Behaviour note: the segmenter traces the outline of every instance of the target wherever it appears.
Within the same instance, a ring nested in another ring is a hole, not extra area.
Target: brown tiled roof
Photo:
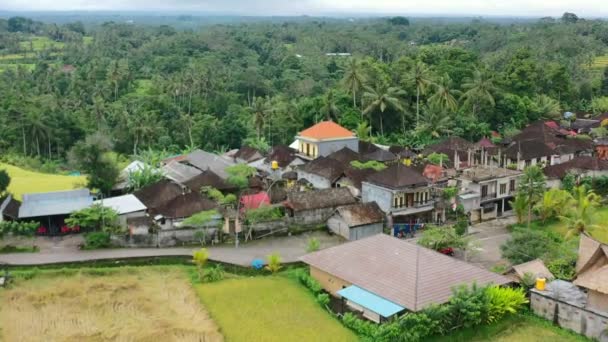
[[[277,162],[281,168],[287,167],[296,157],[297,151],[285,145],[275,145],[271,150],[265,160],[267,163],[271,163],[273,161],[277,161]]]
[[[11,194],[3,198],[0,198],[0,219],[2,215],[10,218],[16,220],[19,216],[19,209],[21,205],[21,202],[15,199]]]
[[[492,283],[500,286],[511,282],[507,278],[459,260],[405,241],[383,234],[379,234],[374,236],[336,246],[303,256],[300,260],[327,273],[366,290],[415,312],[434,304],[446,303],[452,295],[452,290],[455,286],[476,284],[482,286]]]
[[[212,187],[222,191],[232,191],[238,188],[230,184],[216,174],[210,170],[206,170],[199,175],[195,177],[183,184],[193,191],[198,192],[203,187]]]
[[[263,154],[259,151],[258,150],[248,146],[244,146],[241,148],[235,153],[233,157],[239,159],[243,160],[246,162],[252,162],[259,159],[263,158]]]
[[[519,151],[519,156],[521,160],[530,160],[534,158],[549,157],[555,153],[554,151],[542,142],[527,140],[528,141],[515,142],[510,145],[504,152],[506,156],[513,160],[517,160],[518,152]]]
[[[322,121],[305,130],[301,131],[298,136],[320,140],[327,139],[345,138],[349,138],[356,137],[354,133],[332,121]]]
[[[359,140],[358,147],[358,152],[362,155],[370,153],[380,149],[380,148],[373,144],[373,143],[361,140]]]
[[[376,202],[369,202],[367,203],[361,203],[338,207],[336,211],[339,216],[341,216],[345,223],[351,228],[363,225],[373,224],[383,222],[384,218],[384,213],[379,207]]]
[[[453,150],[465,151],[471,148],[474,148],[474,144],[462,138],[455,136],[446,139],[438,143],[433,144],[428,146],[424,149],[423,154],[427,155],[433,152],[442,153],[442,151],[451,150],[453,155]]]
[[[344,172],[346,166],[342,163],[334,159],[327,157],[320,157],[304,165],[299,168],[299,173],[304,172],[317,175],[329,180],[331,182],[336,181]]]
[[[589,150],[593,147],[592,141],[588,140],[573,138],[567,138],[559,130],[552,127],[556,125],[552,122],[547,122],[539,121],[529,125],[518,134],[513,137],[511,145],[505,150],[505,154],[512,159],[517,159],[517,151],[521,152],[520,159],[525,160],[558,154],[567,154]]]
[[[587,171],[608,171],[608,161],[599,159],[595,157],[587,156],[578,156],[569,161],[559,164],[547,166],[543,170],[546,176],[550,178],[561,179],[570,171],[574,172]]]
[[[367,159],[376,161],[381,162],[385,162],[394,161],[398,159],[398,156],[393,153],[390,152],[382,149],[379,149],[374,152],[365,155],[364,157]]]
[[[400,189],[406,187],[421,186],[425,186],[429,183],[428,179],[423,176],[421,172],[412,167],[408,167],[400,163],[391,166],[384,170],[369,176],[367,180],[368,182],[376,185],[393,189]]]
[[[158,207],[150,211],[154,216],[160,214],[169,218],[184,218],[189,217],[197,213],[217,208],[217,204],[209,199],[196,192],[190,192],[186,194],[178,196]]]
[[[352,204],[356,203],[356,200],[353,196],[348,188],[332,188],[314,191],[294,192],[289,193],[285,205],[295,211],[311,210],[325,208],[336,208],[340,206]]]
[[[135,192],[134,195],[149,209],[153,209],[165,204],[178,196],[182,195],[183,191],[182,187],[168,180],[163,180],[161,181],[143,188]]]
[[[341,149],[328,155],[327,158],[333,159],[339,162],[344,165],[348,165],[352,161],[359,160],[363,160],[362,156],[358,153],[346,147],[345,147]]]
[[[344,175],[353,183],[352,185],[361,191],[362,186],[362,182],[367,180],[371,176],[379,171],[369,168],[363,169],[357,169],[353,167],[349,167],[344,170]]]

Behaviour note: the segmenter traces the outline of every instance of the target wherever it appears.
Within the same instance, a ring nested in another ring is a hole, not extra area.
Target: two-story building
[[[362,201],[365,203],[375,201],[389,218],[389,223],[415,223],[433,222],[434,201],[431,184],[427,178],[423,176],[421,172],[415,168],[406,166],[401,163],[397,163],[380,172],[370,175],[367,180],[362,182]]]
[[[332,121],[322,121],[307,129],[300,132],[296,139],[296,143],[298,150],[300,156],[310,160],[320,157],[325,157],[346,147],[355,152],[359,152],[359,141],[357,137],[354,133]]]
[[[491,166],[478,166],[463,170],[462,174],[457,178],[459,190],[458,203],[464,206],[465,211],[471,213],[471,221],[478,222],[497,218],[509,213],[512,209],[509,202],[513,199],[517,190],[518,180],[522,173],[519,171],[503,168]]]

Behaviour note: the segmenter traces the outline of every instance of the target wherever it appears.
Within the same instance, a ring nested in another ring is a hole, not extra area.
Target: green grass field
[[[535,342],[540,341],[563,342],[585,342],[590,340],[582,336],[558,327],[554,326],[548,321],[530,314],[522,314],[506,318],[494,324],[476,327],[471,329],[465,329],[457,331],[447,336],[431,338],[426,341],[431,342],[479,342],[483,341],[502,342]]]
[[[54,41],[47,37],[33,36],[26,40],[19,43],[21,49],[28,51],[39,51],[52,48],[57,49],[62,49],[66,45],[62,42],[58,42]]]
[[[82,176],[69,176],[48,174],[25,170],[8,164],[0,163],[0,169],[6,169],[12,179],[8,189],[17,199],[21,199],[22,194],[40,192],[47,192],[65,190],[69,190],[80,187],[84,187],[86,183],[86,177]]]
[[[599,227],[589,231],[589,234],[599,241],[604,243],[608,243],[608,207],[602,207],[594,213],[593,223]],[[553,219],[543,223],[540,220],[532,221],[530,227],[533,229],[545,230],[554,232],[564,236],[568,233],[568,226],[563,222],[557,219]],[[527,227],[526,223],[512,226],[515,228],[518,227]]]
[[[357,341],[356,335],[346,328],[318,305],[311,293],[295,281],[281,276],[230,279],[210,284],[197,285],[197,291],[205,307],[219,326],[226,340],[233,341]]]

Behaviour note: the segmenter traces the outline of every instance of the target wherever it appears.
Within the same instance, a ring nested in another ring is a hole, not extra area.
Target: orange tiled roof
[[[355,137],[354,133],[343,127],[331,121],[322,121],[311,127],[305,130],[300,132],[300,136],[308,138],[319,139],[319,140],[323,139],[344,138]]]

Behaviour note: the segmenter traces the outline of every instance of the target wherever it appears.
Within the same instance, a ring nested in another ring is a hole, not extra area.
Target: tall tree
[[[541,199],[546,189],[546,183],[544,174],[540,167],[536,165],[530,166],[525,169],[523,174],[519,181],[518,192],[518,196],[523,196],[526,200],[528,212],[527,223],[529,229],[532,213],[532,209],[537,202]]]
[[[416,125],[418,124],[420,111],[420,96],[425,93],[428,87],[432,85],[430,70],[425,63],[418,61],[414,66],[410,72],[407,76],[407,79],[412,83],[413,83],[416,89]]]
[[[367,79],[360,62],[356,58],[351,58],[349,62],[345,71],[344,77],[342,81],[344,86],[353,97],[353,107],[357,109],[357,102],[356,104],[357,95],[365,86]]]
[[[364,115],[369,115],[371,120],[371,115],[374,113],[379,113],[380,129],[380,134],[384,136],[383,123],[383,114],[387,108],[391,108],[399,112],[403,112],[404,110],[399,97],[405,94],[404,90],[394,87],[386,88],[379,85],[375,88],[367,87],[363,95],[366,104],[366,108],[363,112]]]
[[[495,105],[495,100],[493,94],[497,89],[494,84],[492,78],[485,72],[479,70],[475,70],[472,78],[465,79],[465,83],[461,87],[467,91],[463,95],[464,102],[473,105],[473,115],[476,115],[476,112],[480,105],[484,103],[489,103],[493,108]]]
[[[424,114],[416,127],[417,134],[427,134],[435,138],[439,138],[445,134],[451,132],[450,128],[452,120],[446,109],[442,107],[441,102],[436,101],[432,101],[425,107]]]
[[[107,154],[112,151],[113,146],[110,140],[107,136],[100,133],[96,133],[89,136],[84,140],[79,142],[70,150],[69,157],[70,163],[75,167],[87,174],[88,184],[89,188],[94,189],[98,189],[103,193],[107,195],[112,188],[118,176],[119,171],[111,158]]]
[[[326,120],[333,120],[337,121],[338,117],[340,113],[340,110],[336,104],[335,99],[334,92],[331,88],[326,94],[323,99],[323,105],[321,108],[321,114],[325,115]]]
[[[596,194],[591,190],[589,190],[583,185],[573,188],[573,194],[570,203],[565,207],[567,212],[566,215],[560,216],[561,220],[566,223],[568,230],[567,237],[573,237],[597,228],[597,225],[593,224],[593,215],[595,210],[600,204],[601,197]]]
[[[435,94],[430,97],[428,101],[435,102],[443,109],[452,111],[456,111],[458,106],[458,102],[456,97],[460,97],[462,95],[461,91],[454,88],[454,83],[448,74],[443,75],[435,85]]]
[[[256,97],[252,103],[251,110],[253,114],[253,118],[255,129],[256,129],[257,139],[261,139],[267,119],[271,110],[269,104],[269,100],[261,97]]]

